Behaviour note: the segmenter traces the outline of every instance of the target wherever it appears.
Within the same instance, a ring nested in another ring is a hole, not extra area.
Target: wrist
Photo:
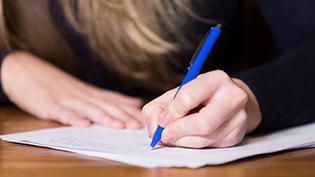
[[[232,79],[234,82],[236,84],[246,92],[248,96],[248,101],[246,104],[245,110],[246,110],[248,118],[247,125],[247,133],[249,133],[256,129],[260,123],[262,118],[262,117],[258,102],[255,96],[251,90],[247,85],[246,83],[245,83],[241,80],[234,78]]]

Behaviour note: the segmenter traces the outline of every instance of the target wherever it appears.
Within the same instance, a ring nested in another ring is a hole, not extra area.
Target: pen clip
[[[213,29],[215,27],[212,27],[205,35],[202,39],[192,57],[189,64],[188,70],[189,70],[196,58],[196,57],[198,54],[204,43],[208,37],[210,33]],[[218,24],[217,27],[222,28],[222,25],[220,24]]]

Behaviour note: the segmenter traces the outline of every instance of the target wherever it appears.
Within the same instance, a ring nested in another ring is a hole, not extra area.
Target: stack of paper
[[[295,148],[314,147],[315,143],[315,123],[307,125],[277,132],[268,135],[256,137],[247,137],[243,143],[235,147],[215,149],[192,149],[168,147],[160,147],[152,151],[148,149],[150,140],[145,130],[115,130],[103,128],[98,126],[94,126],[89,128],[80,128],[70,127],[46,129],[28,132],[4,135],[0,136],[1,139],[6,141],[51,148],[92,156],[123,162],[129,164],[152,168],[157,167],[184,167],[195,168],[207,165],[216,165],[255,155],[268,153]]]

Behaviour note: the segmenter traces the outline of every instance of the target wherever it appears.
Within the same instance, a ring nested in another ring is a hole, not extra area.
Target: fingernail
[[[167,112],[162,115],[164,116],[161,116],[159,123],[160,126],[165,127],[172,121],[172,116]]]
[[[174,141],[175,137],[170,134],[166,132],[165,132],[162,137],[162,142],[166,144],[170,143]]]

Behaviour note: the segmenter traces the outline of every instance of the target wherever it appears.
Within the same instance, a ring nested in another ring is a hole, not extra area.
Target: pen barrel
[[[221,31],[220,27],[217,26],[213,28],[206,39],[203,45],[200,49],[197,55],[188,72],[182,82],[180,86],[180,87],[189,82],[197,77],[201,70],[204,63],[208,57],[213,48],[213,47],[221,33]]]
[[[192,64],[188,72],[179,87],[173,98],[173,101],[175,98],[182,86],[194,79],[196,78],[200,71],[203,65],[211,51],[213,47],[221,33],[221,29],[219,25],[211,29],[209,34],[206,38],[202,46],[195,57],[195,59]],[[162,133],[164,129],[164,128],[159,125],[153,137],[151,144],[150,143],[151,148],[152,148],[158,143],[161,138]]]

